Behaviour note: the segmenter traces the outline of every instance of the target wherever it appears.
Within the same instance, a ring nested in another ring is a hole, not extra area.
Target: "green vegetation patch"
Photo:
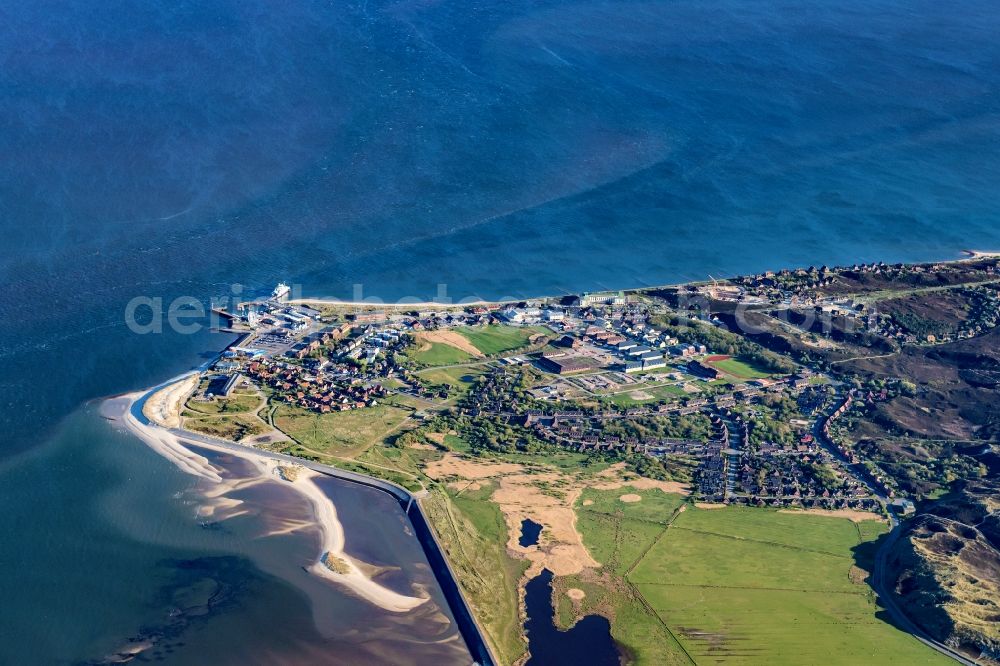
[[[770,510],[732,508],[705,510],[688,507],[649,550],[628,578],[696,661],[730,664],[875,663],[900,664],[946,664],[947,660],[877,616],[879,611],[873,591],[857,575],[858,554],[885,528],[881,523],[852,523],[846,519],[800,514],[785,514]]]
[[[647,404],[653,402],[667,402],[688,395],[680,386],[670,384],[658,386],[640,386],[630,391],[607,394],[601,397],[619,407],[628,407]]]
[[[625,649],[629,657],[628,664],[663,666],[691,663],[667,628],[628,584],[620,580],[609,581],[605,578],[593,580],[590,576],[576,575],[557,578],[553,584],[557,626],[567,630],[579,617],[596,614],[609,618],[611,622],[611,633],[616,642]],[[575,602],[565,594],[570,587],[581,590],[586,594],[582,600]]]
[[[519,611],[518,583],[528,565],[527,561],[513,559],[506,553],[507,527],[499,507],[488,499],[494,487],[488,484],[477,491],[456,492],[437,489],[427,498],[422,501],[422,505],[469,601],[475,615],[501,663],[515,663],[526,651]]]
[[[458,364],[470,361],[473,357],[469,354],[455,347],[443,343],[423,341],[418,347],[408,350],[408,355],[414,362],[427,366],[437,366]]]
[[[699,509],[688,510],[680,516],[674,524],[678,528],[748,540],[770,543],[849,557],[851,552],[845,550],[845,544],[852,546],[858,543],[858,530],[850,520],[803,513],[783,513],[776,510],[741,507],[731,507],[724,509],[703,510]]]
[[[210,401],[190,399],[186,406],[188,410],[202,414],[211,415],[243,413],[256,411],[261,405],[263,399],[255,392],[237,392],[228,397],[218,397]]]
[[[584,544],[594,559],[601,563],[604,568],[622,576],[634,565],[665,530],[664,525],[607,514],[584,511],[579,512],[577,526],[583,536]]]
[[[268,431],[269,427],[253,415],[230,415],[222,416],[184,419],[184,428],[193,431],[220,438],[238,442],[246,438],[255,436]]]
[[[637,491],[628,487],[611,490],[584,489],[576,505],[577,527],[589,552],[602,566],[589,582],[578,575],[555,579],[557,620],[564,627],[580,616],[597,613],[610,619],[612,636],[626,649],[634,663],[655,665],[691,663],[669,630],[626,577],[630,570],[665,533],[669,519],[683,503],[683,497],[654,490]],[[563,593],[568,588],[582,589],[586,595],[577,609]],[[622,502],[620,497],[627,494],[638,494],[642,499],[638,502]]]
[[[771,543],[672,528],[666,538],[651,550],[635,570],[631,580],[642,589],[644,584],[658,585],[681,584],[689,585],[738,587],[851,592],[854,586],[848,575],[853,562],[849,547],[839,555],[776,545]],[[828,572],[833,575],[817,578],[816,571]],[[849,545],[858,543],[855,538]]]
[[[839,594],[774,590],[644,585],[639,588],[658,614],[664,618],[696,662],[751,665],[764,664],[844,664],[946,664],[950,661],[876,616],[879,609],[869,593]]]
[[[626,486],[615,490],[597,490],[590,488],[584,489],[578,502],[578,511],[585,513],[601,513],[665,525],[674,513],[684,502],[684,496],[665,493],[659,489],[637,490]],[[624,495],[638,495],[641,499],[637,502],[622,502],[620,498]]]
[[[306,449],[315,453],[347,457],[358,455],[372,444],[380,441],[402,423],[411,412],[402,408],[384,404],[360,409],[322,414],[313,412],[293,405],[278,404],[273,417],[275,426]]]
[[[539,333],[546,334],[551,333],[546,329],[539,327],[517,327],[501,325],[492,325],[483,327],[466,327],[454,329],[474,346],[484,354],[490,356],[522,348],[528,345],[530,337]]]
[[[471,445],[466,440],[459,436],[449,434],[444,437],[444,445],[451,451],[462,453],[471,453],[472,449]]]
[[[419,376],[426,383],[432,385],[447,385],[465,393],[483,373],[483,369],[476,367],[454,367],[452,368],[436,368],[420,371]]]
[[[728,358],[726,359],[710,362],[711,365],[722,371],[739,379],[746,380],[758,379],[771,377],[772,373],[768,372],[757,363],[753,363],[735,358]]]

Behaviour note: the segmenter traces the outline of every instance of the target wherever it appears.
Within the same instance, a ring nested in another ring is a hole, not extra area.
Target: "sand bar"
[[[184,437],[167,428],[179,421],[179,410],[187,395],[197,386],[198,374],[190,374],[149,393],[138,392],[109,400],[102,409],[105,416],[119,422],[158,453],[172,462],[183,471],[198,477],[216,486],[216,490],[207,492],[206,496],[225,508],[232,508],[232,500],[222,497],[234,488],[267,481],[287,483],[305,498],[313,508],[316,521],[314,526],[320,531],[321,550],[309,572],[346,588],[356,595],[390,612],[407,612],[428,601],[428,597],[403,595],[385,587],[367,577],[359,564],[344,552],[346,538],[334,504],[314,481],[321,474],[302,467],[292,480],[283,479],[276,468],[289,465],[257,454],[252,449],[238,450],[215,445],[203,438],[193,439],[189,442],[198,447],[237,456],[251,463],[256,471],[255,477],[235,483],[224,480],[210,461],[186,447]],[[336,562],[336,572],[324,562]]]

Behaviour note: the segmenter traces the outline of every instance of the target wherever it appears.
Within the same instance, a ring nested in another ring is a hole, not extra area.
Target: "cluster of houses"
[[[729,282],[739,287],[732,300],[743,300],[749,298],[761,300],[775,304],[788,303],[804,305],[816,305],[823,301],[822,293],[814,293],[832,285],[839,273],[852,277],[867,275],[879,276],[888,279],[897,279],[910,274],[945,270],[941,265],[932,266],[897,264],[890,265],[883,262],[874,262],[869,264],[859,264],[831,267],[826,266],[768,271],[764,273],[733,278]]]
[[[900,343],[911,344],[941,344],[978,336],[996,327],[1000,322],[1000,293],[994,288],[982,286],[955,289],[968,305],[966,319],[950,321],[946,324],[933,321],[925,322],[933,328],[935,332],[928,332],[925,327],[919,326],[920,318],[916,320],[917,326],[905,316],[889,312],[880,312],[874,307],[844,299],[836,299],[820,305],[814,305],[811,311],[798,311],[804,315],[811,313],[829,332],[835,318],[838,329],[856,333],[864,333]]]
[[[303,359],[319,349],[322,346],[342,339],[349,334],[354,327],[350,324],[342,324],[337,326],[327,326],[316,332],[306,336],[293,346],[286,352],[287,356],[299,359]]]
[[[285,364],[273,361],[250,361],[246,368],[247,376],[257,383],[271,388],[282,401],[321,413],[352,410],[375,405],[388,394],[380,384],[366,384],[359,382],[333,382],[321,375],[310,373],[301,366]]]
[[[829,416],[824,419],[820,428],[822,435],[830,445],[834,447],[841,455],[853,465],[858,465],[862,462],[854,451],[838,441],[831,432],[831,428],[836,421],[844,416],[853,406],[859,402],[859,394],[856,389],[852,389]],[[876,471],[869,471],[869,478],[876,488],[888,497],[894,497],[895,493],[891,479]],[[869,390],[863,397],[864,403],[871,404],[878,400],[884,400],[888,397],[886,389],[882,389],[881,393],[877,395]]]
[[[608,415],[587,415],[581,412],[563,411],[548,415],[538,411],[531,411],[512,420],[518,424],[532,430],[539,439],[578,451],[599,450],[614,450],[618,449],[630,452],[639,452],[651,455],[682,454],[696,456],[704,452],[705,444],[699,441],[658,437],[631,437],[611,436],[601,433],[601,427]]]
[[[806,269],[785,270],[735,278],[728,283],[700,288],[699,292],[721,301],[765,302],[797,309],[811,309],[819,317],[840,317],[851,331],[861,331],[906,344],[940,344],[977,336],[1000,325],[1000,293],[988,286],[956,287],[968,298],[969,316],[951,329],[938,331],[910,330],[907,320],[870,310],[864,304],[828,295],[822,288],[831,286],[838,275],[856,279],[865,275],[878,276],[888,281],[927,273],[940,277],[963,268],[950,264],[915,265],[878,263],[839,267],[810,267]],[[987,277],[1000,274],[996,263],[987,263],[980,268]]]
[[[337,357],[344,360],[349,359],[369,365],[374,365],[379,358],[388,356],[392,352],[401,351],[410,343],[401,330],[390,327],[368,326],[360,331],[356,336],[338,346],[335,351]]]
[[[821,451],[812,446],[807,451],[776,451],[765,448],[753,454],[743,453],[739,461],[740,467],[737,474],[737,493],[762,498],[794,499],[811,497],[858,500],[871,498],[871,493],[865,485],[846,475],[841,476],[834,485],[811,474],[812,464],[827,464]]]
[[[712,417],[716,434],[702,457],[696,476],[698,492],[703,498],[720,502],[778,506],[823,506],[829,508],[851,508],[864,509],[877,508],[878,502],[868,487],[846,472],[807,434],[802,436],[797,445],[790,447],[766,442],[753,451],[746,449],[745,444],[749,438],[749,424],[737,415],[725,410],[726,420],[717,414]],[[730,424],[738,429],[731,438]]]

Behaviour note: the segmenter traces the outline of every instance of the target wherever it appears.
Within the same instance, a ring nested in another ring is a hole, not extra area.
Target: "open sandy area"
[[[617,463],[596,475],[600,480],[587,485],[597,490],[615,490],[620,488],[629,487],[640,490],[658,489],[667,493],[686,495],[690,492],[689,486],[683,483],[671,481],[662,481],[643,477],[621,478],[622,475],[627,474],[625,463]]]
[[[475,357],[482,357],[483,353],[478,349],[467,339],[455,331],[447,330],[439,330],[437,331],[430,331],[417,334],[416,341],[419,344],[423,342],[444,344],[458,349]]]
[[[150,421],[168,428],[177,428],[181,426],[181,408],[189,395],[195,390],[199,382],[199,377],[198,373],[193,373],[176,382],[168,385],[157,391],[147,399],[143,407],[143,413]]]
[[[865,511],[846,509],[826,510],[828,509],[780,509],[778,513],[816,515],[837,518],[845,518],[855,522],[860,522],[868,520],[882,521],[884,518],[876,513]]]
[[[497,484],[491,498],[500,508],[508,528],[508,551],[517,557],[531,561],[526,578],[534,577],[545,567],[558,576],[576,574],[587,568],[595,568],[600,566],[585,547],[576,525],[577,514],[574,507],[583,489],[587,487],[606,490],[629,487],[641,490],[656,488],[671,493],[688,493],[687,485],[642,478],[620,479],[625,465],[617,465],[591,478],[582,478],[546,468],[532,468],[521,464],[472,459],[449,453],[440,460],[429,463],[425,471],[431,478],[448,481],[448,486],[459,490],[489,479]],[[529,519],[543,526],[537,546],[523,547],[518,544],[522,519]],[[622,496],[623,501],[642,500],[639,495],[627,493]]]
[[[524,468],[521,464],[512,463],[481,461],[463,458],[453,453],[449,453],[439,460],[430,462],[426,466],[426,474],[432,478],[437,479],[449,476],[456,476],[466,479],[484,479],[512,473],[522,472]]]

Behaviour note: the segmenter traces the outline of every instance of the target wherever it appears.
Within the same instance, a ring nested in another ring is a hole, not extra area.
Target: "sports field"
[[[727,356],[716,356],[707,359],[707,364],[739,380],[747,380],[767,378],[773,375],[745,361],[735,358]]]

